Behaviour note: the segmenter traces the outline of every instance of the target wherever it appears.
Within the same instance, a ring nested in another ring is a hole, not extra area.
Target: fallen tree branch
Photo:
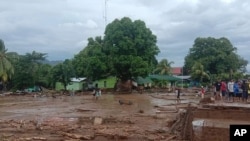
[[[33,137],[31,138],[20,138],[21,141],[23,140],[26,141],[30,141],[39,140],[43,141],[47,140],[47,138],[39,137]]]
[[[86,140],[90,140],[94,138],[93,136],[87,135],[83,136],[83,135],[74,134],[63,132],[57,132],[60,134],[67,137],[74,139],[79,139]]]

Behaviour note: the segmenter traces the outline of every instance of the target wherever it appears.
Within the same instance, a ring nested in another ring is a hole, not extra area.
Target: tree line
[[[156,57],[160,51],[157,45],[157,38],[148,27],[147,29],[145,22],[138,20],[133,21],[127,17],[120,19],[116,19],[105,27],[104,37],[99,36],[95,37],[90,37],[86,46],[71,59],[66,59],[62,62],[54,66],[42,63],[46,58],[47,53],[40,53],[35,51],[23,55],[13,52],[8,52],[4,44],[3,40],[0,39],[0,81],[6,88],[16,90],[26,88],[30,86],[38,85],[51,88],[54,88],[56,82],[63,82],[65,89],[71,77],[86,77],[90,80],[95,80],[109,76],[115,76],[121,80],[127,80],[140,76],[144,77],[150,74],[164,74],[169,75],[171,70],[171,65],[175,62],[169,62],[166,58],[158,62]],[[193,79],[200,81],[210,81],[212,76],[216,78],[220,77],[225,78],[236,77],[241,77],[246,70],[246,65],[249,63],[237,54],[237,48],[233,46],[227,38],[222,38],[216,39],[211,37],[203,38],[199,37],[194,41],[194,45],[190,49],[188,54],[185,58],[184,66],[183,70],[185,75],[191,75]]]

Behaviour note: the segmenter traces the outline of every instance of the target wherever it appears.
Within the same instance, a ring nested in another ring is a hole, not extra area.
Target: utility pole
[[[183,88],[183,66],[181,70],[182,72],[182,90]]]
[[[105,26],[106,28],[107,22],[107,1],[109,0],[105,0],[104,12],[104,16]]]

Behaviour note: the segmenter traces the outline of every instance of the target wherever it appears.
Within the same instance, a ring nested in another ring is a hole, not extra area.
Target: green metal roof
[[[149,75],[149,78],[159,80],[173,81],[174,81],[183,80],[181,79],[173,76],[167,75]]]
[[[136,80],[137,84],[141,85],[139,84],[142,84],[152,83],[152,80],[148,77],[144,78],[139,76],[139,78],[138,76]]]

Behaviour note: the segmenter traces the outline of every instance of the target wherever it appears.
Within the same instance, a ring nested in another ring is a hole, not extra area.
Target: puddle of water
[[[204,120],[196,120],[192,122],[192,125],[195,126],[203,126],[204,124]]]
[[[154,105],[158,106],[169,105],[174,104],[177,102],[174,100],[170,100],[154,98],[155,99],[152,99],[151,103]]]

